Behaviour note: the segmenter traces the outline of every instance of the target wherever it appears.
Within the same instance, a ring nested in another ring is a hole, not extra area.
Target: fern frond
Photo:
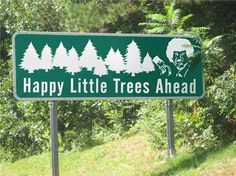
[[[147,19],[158,22],[163,23],[165,23],[167,20],[166,16],[159,14],[150,14],[146,16]]]
[[[173,14],[175,10],[174,5],[175,7],[175,2],[173,2],[169,5],[166,5],[165,8],[168,20],[169,19],[171,19]]]
[[[177,27],[181,29],[182,27],[183,29],[183,27],[186,23],[187,21],[193,17],[193,14],[188,14],[190,15],[187,15],[181,18]]]
[[[207,27],[191,27],[191,31],[197,33],[206,33],[208,29],[209,31],[209,28]]]
[[[149,24],[145,22],[141,22],[143,23],[140,23],[137,25],[142,26],[147,26]]]
[[[172,15],[172,18],[178,17],[179,19],[181,15],[181,10],[179,9],[175,9]]]
[[[152,28],[164,26],[162,24],[158,23],[152,23],[148,22],[146,23],[139,23],[139,26],[145,26],[147,28]]]
[[[197,44],[201,46],[204,40],[204,37],[198,33],[195,33],[191,31],[187,31],[186,33],[185,31],[185,35],[186,35],[191,38],[192,38],[195,43],[199,43]]]
[[[150,33],[155,34],[153,33],[160,34],[166,33],[166,28],[164,27],[154,27],[156,28],[149,29],[145,29],[146,34],[147,33]]]

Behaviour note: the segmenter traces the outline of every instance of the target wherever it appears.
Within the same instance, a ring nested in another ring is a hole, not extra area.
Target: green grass
[[[178,153],[175,157],[169,158],[165,158],[165,152],[156,151],[150,148],[144,137],[140,135],[137,135],[132,137],[109,142],[105,144],[81,151],[77,151],[60,154],[60,175],[65,176],[134,176],[141,175],[148,176],[172,176],[170,175],[179,176],[200,176],[205,175],[207,176],[236,175],[236,145],[229,145],[218,149],[194,152],[188,152],[183,149],[178,151]],[[46,153],[41,155],[20,160],[14,163],[4,162],[0,164],[0,176],[35,176],[39,175],[43,176],[47,175],[51,175],[50,158],[50,153]]]

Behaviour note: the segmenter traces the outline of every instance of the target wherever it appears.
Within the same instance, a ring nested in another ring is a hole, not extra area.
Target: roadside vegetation
[[[192,151],[181,148],[178,149],[178,153],[175,157],[169,158],[166,157],[166,151],[158,151],[150,147],[150,146],[146,138],[139,134],[131,137],[108,142],[105,144],[99,145],[94,147],[81,150],[60,153],[60,175],[65,176],[83,175],[85,176],[89,175],[98,176],[102,175],[107,176],[113,175],[116,176],[134,176],[138,175],[161,176],[184,176],[188,175],[201,176],[211,176],[234,175],[236,167],[235,163],[236,159],[236,145],[232,144],[206,150],[202,150]],[[5,162],[0,164],[0,176],[12,175],[17,176],[46,175],[51,175],[51,169],[50,164],[51,160],[50,153],[43,153],[43,154],[27,158],[14,162],[15,163]]]
[[[198,100],[175,100],[174,105],[176,146],[178,155],[169,159],[165,159],[166,138],[165,101],[161,100],[135,100],[109,101],[105,100],[95,101],[58,101],[58,112],[59,142],[61,162],[61,173],[65,175],[108,175],[112,173],[116,175],[165,175],[234,175],[236,167],[235,163],[236,119],[236,32],[235,10],[236,3],[232,1],[158,1],[141,0],[137,1],[55,0],[44,1],[40,0],[33,1],[29,0],[19,1],[6,0],[0,4],[0,117],[0,175],[50,175],[49,154],[50,147],[49,114],[49,106],[47,101],[18,101],[13,97],[12,64],[12,49],[11,36],[18,31],[46,31],[116,33],[139,33],[188,35],[201,43],[204,69],[205,87],[205,96]],[[142,143],[144,138],[147,143]]]

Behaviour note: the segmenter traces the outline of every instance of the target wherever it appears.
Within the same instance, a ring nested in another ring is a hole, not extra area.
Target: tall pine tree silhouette
[[[57,49],[56,50],[53,61],[54,65],[54,66],[59,67],[61,68],[59,69],[64,69],[62,68],[67,66],[68,58],[67,50],[65,48],[62,42],[61,41]]]
[[[149,55],[149,54],[148,52],[144,58],[142,66],[143,72],[144,70],[147,74],[148,73],[155,70],[155,67],[152,61],[152,59]]]
[[[131,73],[131,76],[135,76],[136,73],[138,73],[142,72],[142,67],[141,60],[140,51],[136,43],[132,40],[132,41],[127,47],[126,60],[125,59],[126,63],[126,71],[127,73]]]
[[[68,55],[68,63],[66,69],[67,72],[72,74],[73,76],[74,74],[75,73],[79,72],[81,71],[79,63],[79,62],[78,58],[79,60],[78,54],[74,47],[73,47],[69,50]]]
[[[46,44],[43,49],[41,53],[41,61],[40,68],[44,69],[47,73],[48,71],[49,70],[53,68],[52,58],[52,55],[51,48]]]
[[[96,49],[93,45],[93,44],[89,38],[89,41],[88,41],[80,58],[80,65],[85,68],[87,68],[88,71],[92,71],[92,70],[95,66],[96,61],[97,63],[98,58]]]
[[[112,62],[115,56],[115,53],[112,47],[111,47],[105,59],[105,64],[109,66],[111,63],[112,65]]]
[[[94,74],[100,76],[100,77],[104,75],[107,75],[108,74],[107,69],[105,65],[105,63],[102,59],[101,57],[96,61],[94,70]]]
[[[21,68],[28,71],[29,73],[33,73],[35,70],[39,69],[40,64],[40,60],[38,55],[31,41],[29,45],[28,46],[28,47],[23,55],[22,61],[20,65]]]

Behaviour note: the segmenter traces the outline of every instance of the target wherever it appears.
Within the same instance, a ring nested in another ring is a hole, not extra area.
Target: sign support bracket
[[[168,143],[167,151],[167,155],[170,156],[174,156],[176,152],[175,148],[174,137],[174,123],[173,106],[173,99],[167,99],[166,102],[166,108],[167,122],[166,120],[167,124],[167,145]]]
[[[58,127],[57,110],[57,105],[56,101],[52,101],[48,104],[50,104],[50,123],[51,141],[51,147],[52,161],[51,159],[52,165],[52,176],[59,176],[59,168],[58,151]]]

